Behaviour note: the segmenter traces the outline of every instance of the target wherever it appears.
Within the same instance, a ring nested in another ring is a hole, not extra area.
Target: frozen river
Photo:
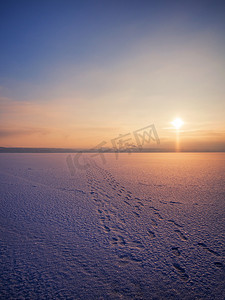
[[[104,154],[104,160],[99,156],[85,153],[79,160],[80,165],[89,164],[83,169],[76,166],[76,154],[59,154],[37,154],[0,154],[0,180],[1,184],[0,201],[0,228],[1,232],[0,257],[0,299],[212,299],[221,300],[225,298],[225,186],[224,182],[225,166],[225,153],[174,153],[118,154],[117,161],[114,154]],[[72,161],[69,170],[66,162]]]

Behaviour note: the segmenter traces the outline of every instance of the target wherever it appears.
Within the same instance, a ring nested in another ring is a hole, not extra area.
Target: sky
[[[152,141],[150,146],[162,149],[176,149],[178,131],[170,124],[175,118],[181,118],[184,123],[179,132],[179,148],[185,151],[225,151],[225,83],[225,8],[224,1],[183,1],[119,0],[91,1],[47,0],[32,1],[0,0],[0,147],[46,147],[91,149],[105,140],[107,148],[111,146],[111,141],[121,135],[130,134],[153,123],[160,139],[160,146]]]

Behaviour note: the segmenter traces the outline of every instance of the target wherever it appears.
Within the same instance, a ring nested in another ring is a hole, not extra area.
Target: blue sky
[[[1,52],[1,78],[25,80],[32,82],[46,80],[51,72],[52,67],[62,64],[74,64],[79,66],[91,64],[103,65],[112,63],[121,56],[125,56],[134,45],[144,38],[148,38],[154,42],[159,30],[161,35],[169,29],[175,31],[179,39],[184,35],[186,39],[197,31],[209,31],[224,40],[225,20],[224,1],[92,1],[12,1],[1,1],[1,39],[2,43]]]

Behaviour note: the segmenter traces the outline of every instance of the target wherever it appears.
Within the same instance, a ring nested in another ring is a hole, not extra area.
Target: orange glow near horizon
[[[150,144],[150,149],[152,146],[164,150],[174,150],[174,142],[176,151],[215,151],[224,151],[225,139],[225,135],[222,123],[213,123],[198,125],[198,121],[200,114],[192,115],[196,118],[187,124],[185,121],[185,128],[180,129],[184,122],[178,118],[171,122],[176,133],[170,128],[165,128],[168,111],[157,110],[151,121],[147,111],[144,117],[138,115],[136,106],[131,109],[127,115],[127,107],[123,107],[118,104],[119,109],[116,107],[108,110],[106,106],[101,103],[95,105],[91,103],[87,106],[79,99],[79,104],[75,105],[75,99],[70,99],[54,100],[36,103],[36,102],[15,101],[10,99],[2,98],[0,101],[1,119],[0,142],[0,147],[65,148],[91,149],[104,141],[108,143],[106,147],[112,146],[110,141],[121,134],[127,134],[136,130],[154,123],[158,134],[161,141],[160,145],[156,145]],[[181,144],[181,133],[182,135],[182,147]]]

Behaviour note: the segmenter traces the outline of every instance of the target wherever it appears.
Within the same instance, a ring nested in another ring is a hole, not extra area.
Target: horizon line
[[[78,148],[74,148],[42,147],[0,147],[0,153],[82,153],[135,153],[186,153],[221,153],[225,152],[225,150],[198,150],[194,149],[190,150],[180,149],[178,152],[174,149],[166,149],[152,148],[132,149],[116,150],[112,148],[108,149],[92,149]]]

